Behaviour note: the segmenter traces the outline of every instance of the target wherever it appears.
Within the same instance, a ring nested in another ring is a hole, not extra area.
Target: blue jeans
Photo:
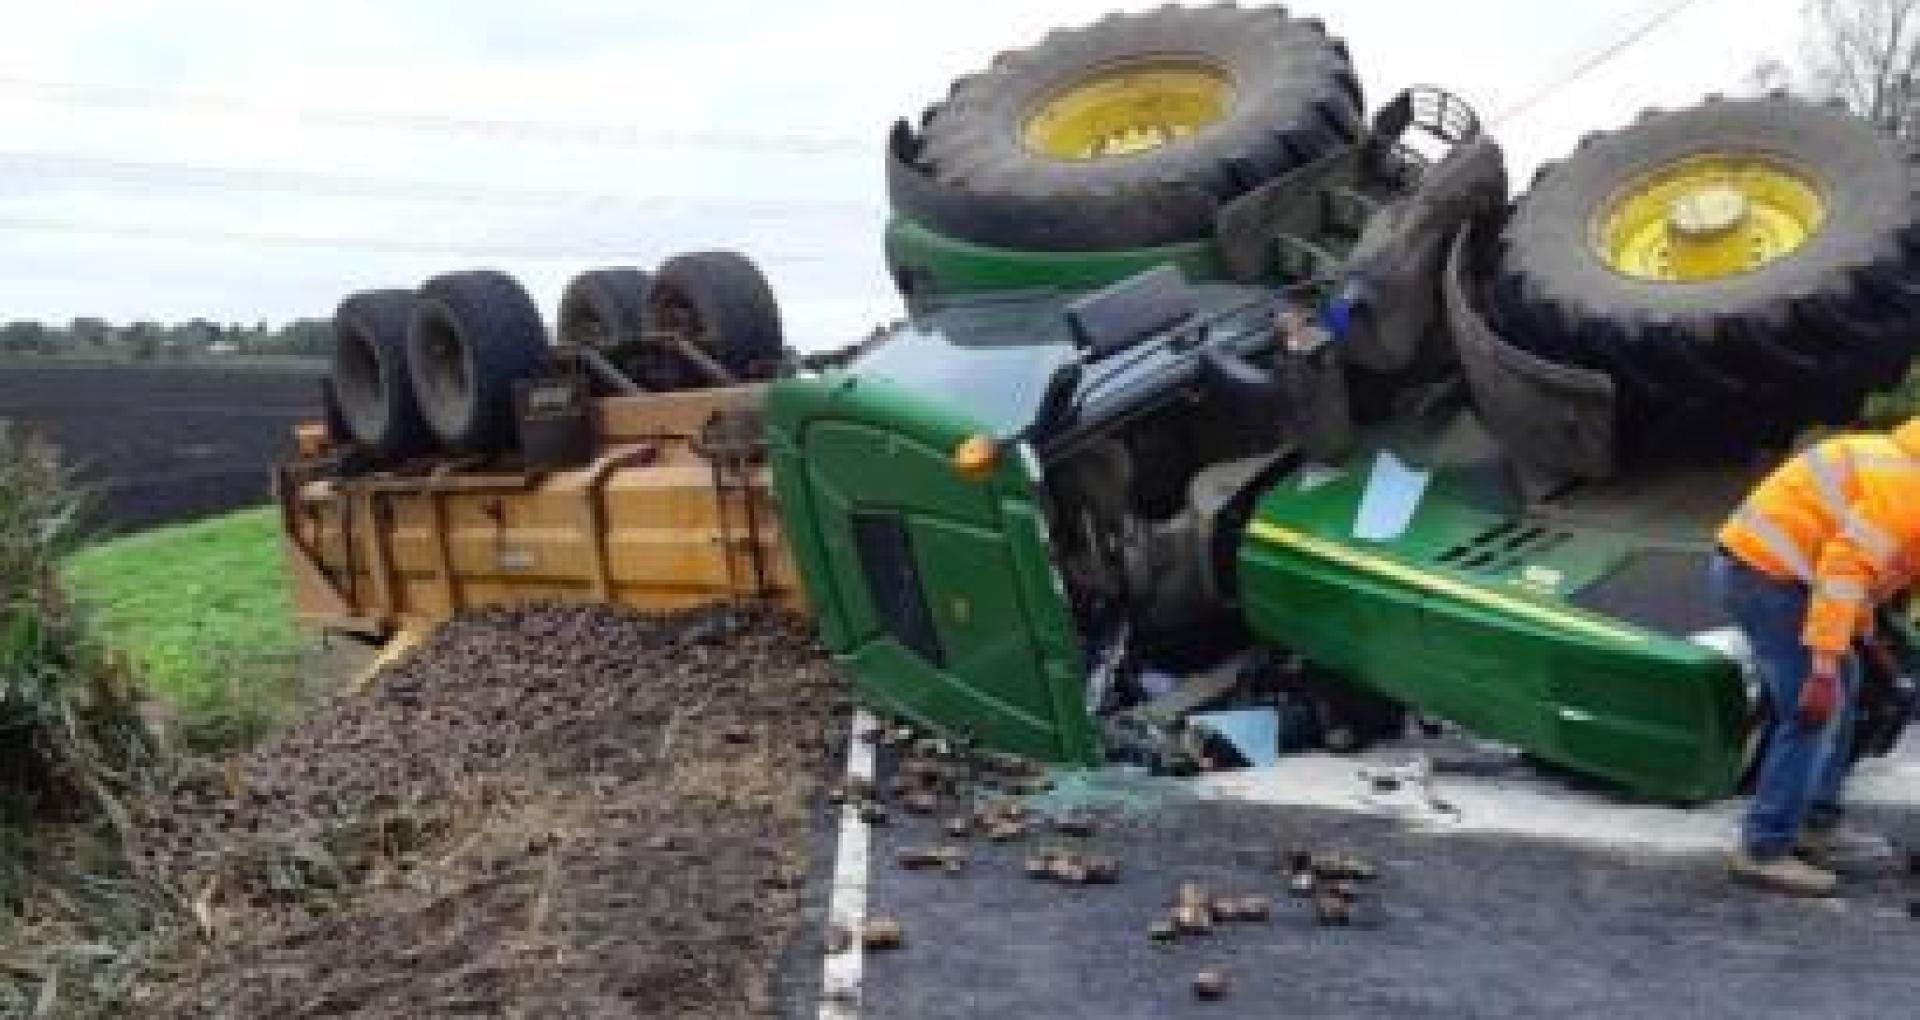
[[[1790,853],[1803,825],[1831,825],[1839,822],[1841,789],[1851,769],[1850,740],[1853,733],[1859,683],[1858,656],[1848,655],[1842,663],[1840,706],[1825,726],[1811,730],[1798,721],[1796,714],[1801,687],[1811,668],[1811,652],[1800,642],[1809,598],[1805,586],[1776,580],[1720,552],[1710,566],[1710,585],[1716,601],[1741,629],[1750,644],[1763,687],[1772,707],[1771,729],[1760,764],[1754,798],[1743,823],[1743,844],[1749,855],[1766,860]]]

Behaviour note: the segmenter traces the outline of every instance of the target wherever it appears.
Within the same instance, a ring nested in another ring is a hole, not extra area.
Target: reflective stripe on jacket
[[[1811,597],[1801,640],[1813,651],[1843,655],[1854,637],[1870,630],[1873,604],[1909,582],[1914,550],[1920,549],[1920,417],[1889,434],[1846,435],[1825,440],[1784,464],[1755,489],[1718,534],[1721,545],[1748,565],[1775,578],[1808,584]]]

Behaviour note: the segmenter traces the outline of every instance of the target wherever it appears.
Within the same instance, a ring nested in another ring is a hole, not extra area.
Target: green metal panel
[[[773,386],[767,404],[773,470],[783,523],[827,646],[864,696],[884,707],[938,730],[1044,760],[1092,765],[1100,759],[1094,727],[1084,705],[1083,659],[1048,546],[1029,463],[1009,447],[988,479],[965,481],[949,465],[950,450],[982,427],[966,416],[878,378],[838,377],[784,381]],[[875,605],[870,548],[862,547],[857,521],[878,515],[903,529],[919,600],[923,600],[939,654],[929,656],[889,623],[889,606]]]
[[[1197,282],[1224,279],[1216,246],[1207,240],[1148,248],[1100,252],[1050,252],[1017,250],[975,244],[939,234],[915,222],[895,216],[886,228],[886,245],[891,266],[915,275],[937,295],[1047,288],[1067,290],[1098,288],[1163,264],[1178,265],[1189,280]]]
[[[1387,542],[1366,542],[1350,537],[1365,475],[1358,471],[1318,486],[1285,479],[1263,498],[1240,548],[1241,597],[1248,623],[1261,639],[1287,647],[1374,690],[1581,772],[1609,778],[1640,794],[1689,802],[1732,794],[1739,778],[1745,700],[1737,665],[1704,647],[1576,608],[1565,598],[1603,576],[1630,546],[1620,536],[1563,530],[1518,543],[1526,523],[1458,499],[1442,485],[1425,497],[1407,532]],[[1475,549],[1506,550],[1510,541],[1519,554],[1479,557]]]

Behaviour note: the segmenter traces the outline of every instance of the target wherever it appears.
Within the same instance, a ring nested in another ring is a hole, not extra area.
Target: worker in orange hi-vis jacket
[[[1871,646],[1875,606],[1893,597],[1911,580],[1920,549],[1920,417],[1889,433],[1846,434],[1824,440],[1778,468],[1754,490],[1720,531],[1710,579],[1716,598],[1746,635],[1774,713],[1773,728],[1759,768],[1756,790],[1731,867],[1736,877],[1800,895],[1827,895],[1838,886],[1833,862],[1891,853],[1884,839],[1842,826],[1840,795],[1852,761],[1850,744],[1861,674],[1855,648]]]

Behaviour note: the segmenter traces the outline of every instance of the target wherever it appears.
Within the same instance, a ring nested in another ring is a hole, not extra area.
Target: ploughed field
[[[53,365],[0,361],[0,418],[28,422],[46,431],[95,492],[93,524],[111,530],[128,530],[200,517],[264,501],[270,496],[270,466],[290,450],[292,425],[319,413],[318,370],[205,366]]]

